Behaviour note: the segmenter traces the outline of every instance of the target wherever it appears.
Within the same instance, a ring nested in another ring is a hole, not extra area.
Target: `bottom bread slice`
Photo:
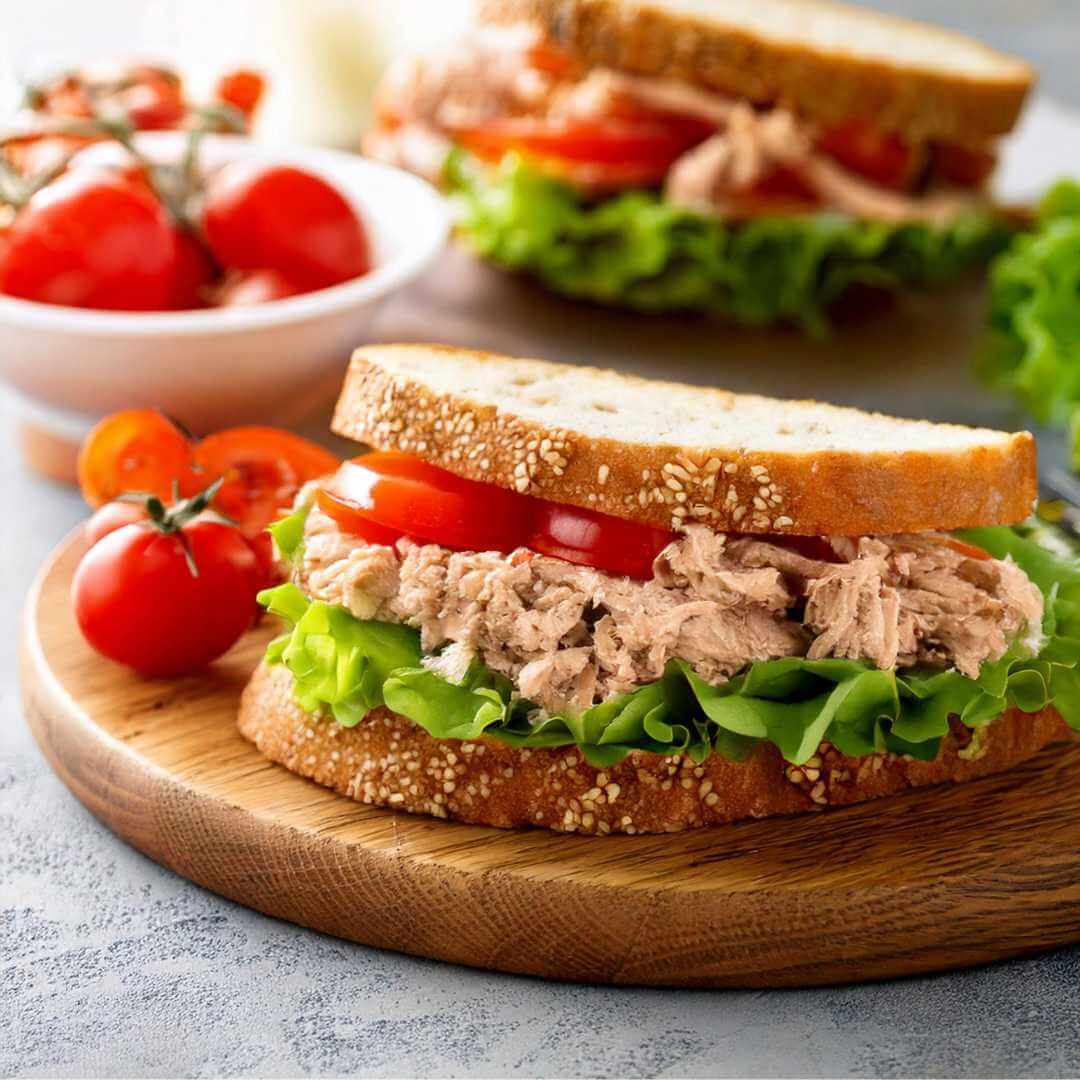
[[[435,739],[406,718],[381,707],[352,729],[305,713],[294,700],[291,675],[285,667],[261,664],[243,694],[238,721],[240,732],[270,759],[349,798],[372,805],[501,828],[531,826],[588,834],[674,832],[691,828],[851,804],[943,782],[964,782],[1012,767],[1070,731],[1053,707],[1033,715],[1010,710],[972,742],[970,731],[957,723],[933,762],[922,762],[888,753],[851,758],[825,743],[807,764],[797,768],[784,761],[774,746],[764,743],[744,762],[732,762],[715,754],[699,766],[686,756],[634,751],[619,764],[599,769],[589,764],[575,747],[530,750],[513,748],[494,739],[460,742]]]

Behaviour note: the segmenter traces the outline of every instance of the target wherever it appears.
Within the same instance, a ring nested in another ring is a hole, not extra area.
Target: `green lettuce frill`
[[[775,744],[787,761],[803,764],[826,738],[846,754],[861,755],[885,749],[933,760],[953,715],[973,729],[989,724],[1010,706],[1035,713],[1052,701],[1071,726],[1080,729],[1080,559],[1044,544],[1044,527],[971,529],[962,536],[1000,559],[1010,555],[1044,593],[1046,604],[1042,643],[1035,656],[1016,646],[999,661],[986,664],[974,681],[954,671],[881,671],[862,661],[790,658],[752,664],[744,674],[718,687],[702,681],[683,663],[673,660],[661,679],[576,714],[545,715],[515,694],[509,681],[475,662],[459,685],[424,667],[418,632],[405,626],[357,619],[342,608],[308,600],[293,583],[260,593],[260,602],[287,622],[289,630],[269,645],[267,661],[285,665],[293,675],[297,701],[308,712],[328,714],[345,727],[354,725],[381,704],[410,719],[436,738],[461,740],[489,736],[519,747],[577,746],[594,766],[612,765],[635,749],[664,753],[684,752],[699,762],[714,752],[739,761],[762,739]],[[298,555],[303,516],[296,515],[274,528],[288,555]]]
[[[1011,391],[1036,418],[1045,423],[1065,423],[1080,403],[1080,183],[1066,180],[1055,185],[1041,201],[1036,229],[1017,237],[1006,252],[995,260],[990,276],[991,292],[988,335],[977,361],[977,370],[989,385]]]
[[[858,220],[836,213],[766,217],[743,223],[727,223],[674,206],[652,190],[630,190],[596,203],[585,200],[571,187],[538,171],[517,154],[507,154],[497,168],[483,167],[459,148],[450,154],[444,171],[461,233],[480,255],[506,268],[531,273],[555,291],[579,298],[649,311],[705,311],[744,325],[794,324],[815,335],[827,329],[829,309],[850,286],[859,284],[887,290],[945,282],[988,260],[1007,245],[1012,231],[1001,219],[986,213],[963,215],[947,227],[912,224],[894,225]]]

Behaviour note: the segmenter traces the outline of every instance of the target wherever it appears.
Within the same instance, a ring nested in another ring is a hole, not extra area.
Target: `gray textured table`
[[[17,611],[36,566],[83,513],[78,496],[23,474],[17,462],[11,414],[0,405],[0,490],[7,496],[7,545],[0,566],[0,969],[0,1075],[263,1075],[333,1074],[564,1075],[1076,1075],[1080,1070],[1080,950],[1072,949],[983,969],[888,984],[803,991],[722,993],[635,990],[559,985],[456,968],[354,946],[268,919],[204,892],[132,851],[95,822],[48,770],[21,720],[15,678]],[[477,303],[472,269],[455,263],[386,310],[380,329],[384,338],[433,336],[424,312],[463,310],[458,336],[493,344],[565,354],[614,359],[629,329],[614,317],[538,299],[531,291],[508,284],[505,307]],[[846,359],[815,371],[791,359],[762,369],[776,342],[754,338],[725,369],[723,382],[797,394],[812,385],[824,396],[948,417],[1010,421],[1003,404],[969,389],[960,368],[941,374],[934,349],[912,346],[906,378],[881,379],[868,361],[882,341],[903,332],[897,324],[857,334]],[[1080,6],[1071,0],[971,0],[950,4],[911,0],[906,10],[981,29],[986,37],[1046,63],[1054,93],[1080,103],[1074,64],[1080,52]],[[629,331],[639,366],[705,379],[693,355],[702,327],[636,321]],[[455,338],[455,322],[443,320],[439,336]],[[928,396],[924,377],[933,372],[941,381]],[[714,351],[734,340],[720,334],[709,347]],[[932,310],[921,315],[926,327],[939,322]]]

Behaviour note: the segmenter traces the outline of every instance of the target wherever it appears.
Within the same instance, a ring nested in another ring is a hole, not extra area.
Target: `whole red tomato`
[[[253,595],[263,581],[258,559],[247,541],[234,527],[196,516],[173,531],[147,524],[127,524],[107,534],[87,552],[74,574],[72,594],[77,623],[91,646],[107,657],[150,677],[173,677],[195,671],[225,653],[251,625]]]
[[[275,270],[309,290],[326,287],[360,276],[372,267],[366,231],[351,205],[335,188],[317,176],[292,166],[270,165],[253,161],[234,161],[221,168],[208,182],[203,213],[204,234],[215,258],[224,268],[239,270]]]
[[[0,255],[0,292],[30,300],[74,307],[133,311],[169,308],[177,257],[175,236],[167,212],[148,190],[110,171],[85,169],[68,172],[36,193],[14,218]]]

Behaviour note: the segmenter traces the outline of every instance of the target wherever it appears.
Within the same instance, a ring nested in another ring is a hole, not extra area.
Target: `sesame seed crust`
[[[490,400],[432,389],[417,372],[418,360],[429,365],[526,365],[555,383],[563,371],[581,376],[581,369],[433,345],[363,347],[354,354],[331,426],[337,433],[379,449],[410,453],[456,474],[528,494],[666,528],[702,522],[719,531],[854,536],[1011,523],[1027,517],[1036,496],[1035,447],[1031,434],[985,433],[986,441],[881,451],[858,449],[755,449],[751,446],[688,446],[601,436],[516,413],[506,394],[494,389]],[[637,394],[652,389],[685,393],[723,412],[738,411],[739,395],[621,377],[617,385]],[[776,401],[776,410],[803,417],[820,408],[812,403]],[[922,425],[919,437],[937,430],[951,437],[960,430],[950,425]],[[857,422],[859,414],[841,410],[843,423]],[[596,372],[610,389],[612,374]],[[883,419],[862,413],[868,422]]]
[[[971,752],[971,732],[957,723],[934,762],[922,762],[888,753],[851,759],[826,743],[804,766],[789,766],[772,745],[762,745],[744,762],[736,763],[714,755],[699,765],[683,754],[664,756],[637,750],[617,765],[597,769],[586,762],[577,748],[518,750],[490,738],[466,742],[434,739],[416,725],[383,707],[351,729],[304,713],[293,698],[291,674],[284,667],[261,665],[242,696],[238,729],[269,759],[359,802],[442,818],[503,828],[530,826],[596,835],[673,832],[745,819],[804,812],[855,803],[947,781],[961,782],[1013,767],[1048,743],[1067,736],[1069,730],[1053,708],[1031,715],[1012,710],[980,733],[977,754]]]

